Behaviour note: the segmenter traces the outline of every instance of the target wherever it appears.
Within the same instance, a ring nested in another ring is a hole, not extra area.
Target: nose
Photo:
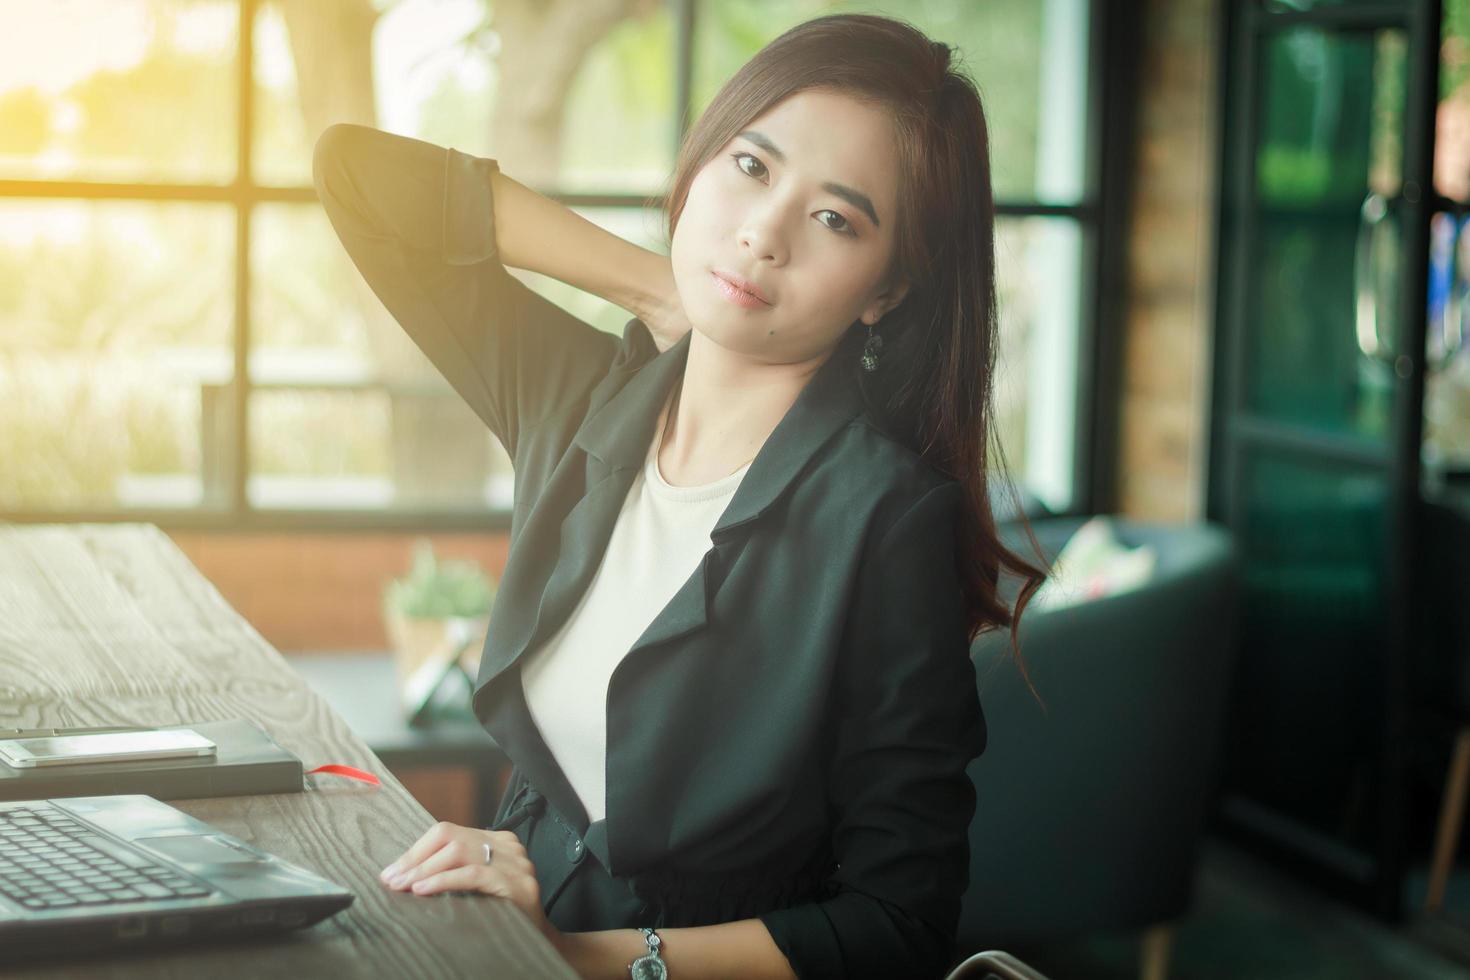
[[[738,232],[739,245],[749,253],[754,261],[776,266],[784,265],[788,259],[787,237],[782,225],[783,219],[781,206],[773,200],[768,206],[754,208],[748,213]]]

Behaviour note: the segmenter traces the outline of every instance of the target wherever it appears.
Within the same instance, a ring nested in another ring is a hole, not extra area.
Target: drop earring
[[[868,334],[861,357],[861,362],[863,369],[869,372],[875,371],[878,366],[878,354],[882,346],[882,337],[873,333],[873,324],[868,322]]]

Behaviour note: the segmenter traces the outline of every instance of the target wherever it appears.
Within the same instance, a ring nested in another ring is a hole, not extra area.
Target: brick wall
[[[1120,415],[1119,511],[1147,520],[1190,521],[1203,514],[1213,321],[1213,209],[1217,137],[1215,72],[1219,0],[1148,0],[1143,5],[1133,209],[1130,236]]]
[[[381,612],[381,594],[386,583],[410,570],[414,542],[421,537],[430,541],[439,559],[474,560],[497,581],[503,571],[509,544],[508,534],[318,533],[209,533],[169,531],[170,537],[241,615],[283,654],[293,651],[382,650],[390,648]]]

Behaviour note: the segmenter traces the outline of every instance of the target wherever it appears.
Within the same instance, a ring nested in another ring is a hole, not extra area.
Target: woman
[[[1024,577],[1017,617],[1044,574],[999,544],[988,503],[986,463],[996,336],[992,202],[984,115],[972,83],[950,67],[950,50],[895,19],[845,14],[799,24],[758,53],[719,93],[683,144],[668,201],[670,258],[630,246],[508,178],[492,160],[347,123],[327,128],[315,148],[314,183],[345,248],[388,309],[507,447],[517,473],[512,538],[474,696],[475,712],[515,765],[492,829],[437,824],[383,872],[386,886],[422,895],[469,889],[510,898],[584,975],[677,976],[933,976],[951,967],[976,797],[965,771],[986,740],[968,644],[979,631],[1013,624],[995,589],[1002,565]],[[620,339],[590,327],[527,290],[504,267],[533,268],[636,312]]]

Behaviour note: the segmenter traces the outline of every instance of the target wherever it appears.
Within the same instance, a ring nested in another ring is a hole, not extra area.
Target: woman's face
[[[693,178],[671,245],[672,266],[680,297],[694,328],[717,345],[764,363],[797,363],[827,354],[859,317],[875,321],[900,300],[907,285],[881,282],[893,257],[898,164],[892,124],[886,112],[834,91],[809,89],[788,97],[755,119],[708,161]],[[734,287],[753,283],[765,301]]]

